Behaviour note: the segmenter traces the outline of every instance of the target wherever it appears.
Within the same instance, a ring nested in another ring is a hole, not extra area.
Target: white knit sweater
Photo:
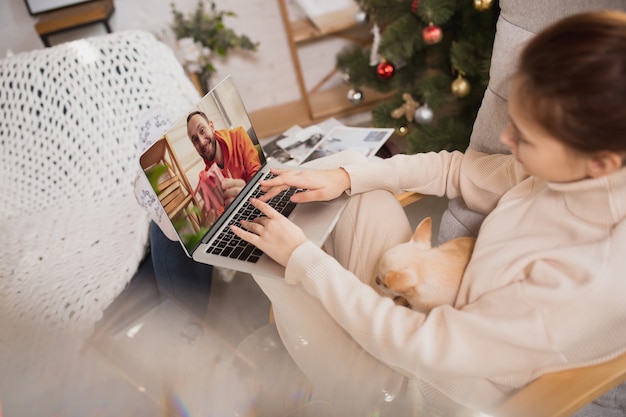
[[[626,169],[605,177],[564,184],[547,183],[543,180],[527,176],[511,156],[487,155],[470,150],[465,154],[458,152],[403,155],[367,164],[346,166],[351,178],[351,193],[356,194],[379,188],[397,192],[406,190],[452,198],[461,196],[469,207],[489,214],[481,228],[472,259],[467,267],[455,306],[436,307],[428,316],[396,305],[376,294],[322,251],[306,242],[292,254],[286,272],[286,281],[291,284],[301,284],[308,293],[319,299],[330,314],[364,349],[383,362],[404,374],[429,384],[462,404],[486,410],[512,392],[544,373],[608,360],[626,350],[626,281],[623,277],[626,266]]]

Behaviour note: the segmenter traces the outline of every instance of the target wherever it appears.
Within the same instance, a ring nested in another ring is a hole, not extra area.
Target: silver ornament
[[[356,12],[354,17],[357,24],[362,25],[366,24],[368,21],[368,16],[366,12],[362,10],[360,10]]]
[[[428,124],[432,122],[434,118],[434,114],[431,108],[430,108],[427,103],[417,108],[414,114],[414,118],[416,122],[423,125]]]
[[[353,104],[359,104],[363,102],[364,98],[362,91],[358,89],[350,89],[347,94],[347,100]]]

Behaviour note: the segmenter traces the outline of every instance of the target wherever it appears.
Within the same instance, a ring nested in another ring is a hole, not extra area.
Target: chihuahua
[[[476,238],[468,237],[455,238],[437,247],[432,247],[432,219],[428,216],[418,225],[410,241],[393,247],[384,253],[379,264],[379,274],[375,281],[383,294],[391,296],[397,304],[408,306],[415,310],[427,313],[437,305],[447,304],[452,305],[455,301],[463,274],[471,256]]]

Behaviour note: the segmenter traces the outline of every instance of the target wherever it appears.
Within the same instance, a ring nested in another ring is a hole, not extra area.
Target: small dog
[[[376,279],[376,283],[383,294],[392,296],[397,304],[408,306],[415,310],[427,313],[437,305],[447,304],[452,305],[456,298],[461,280],[474,248],[475,238],[469,237],[456,238],[441,245],[433,248],[431,244],[432,234],[432,218],[426,217],[417,227],[410,241],[391,248],[382,256],[379,266],[379,275]]]

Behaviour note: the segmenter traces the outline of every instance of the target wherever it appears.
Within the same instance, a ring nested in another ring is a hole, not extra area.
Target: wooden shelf
[[[354,14],[360,10],[356,4],[347,8],[321,16],[317,16],[315,20],[307,19],[291,20],[285,0],[278,0],[283,22],[287,35],[292,59],[300,93],[300,100],[253,112],[250,116],[258,136],[262,138],[278,134],[296,124],[305,127],[319,122],[329,117],[344,116],[371,110],[376,103],[393,95],[392,93],[383,93],[362,87],[364,99],[362,103],[356,104],[349,101],[347,97],[350,86],[342,85],[324,88],[336,71],[335,67],[330,68],[327,75],[314,87],[308,88],[305,82],[299,55],[298,47],[305,43],[322,41],[329,36],[341,37],[355,43],[364,44],[371,42],[371,24],[358,24]]]
[[[363,102],[359,104],[353,104],[346,98],[350,87],[346,86],[339,86],[330,89],[317,92],[309,95],[310,102],[311,106],[312,118],[316,120],[336,116],[341,116],[357,112],[369,110],[378,102],[383,99],[391,97],[395,93],[383,93],[364,87],[361,88],[364,98]]]
[[[252,112],[249,115],[256,134],[258,138],[262,139],[277,135],[283,132],[294,125],[298,125],[302,127],[306,127],[313,123],[310,118],[305,103],[298,99],[297,101],[289,102]]]
[[[307,19],[302,19],[304,20],[299,20],[290,22],[292,37],[293,41],[297,43],[301,43],[310,40],[316,39],[325,35]]]
[[[357,105],[350,103],[347,99],[348,86],[340,86],[331,89],[318,92],[310,96],[315,111],[312,118],[306,103],[302,99],[251,112],[250,117],[256,133],[259,138],[266,138],[277,135],[294,125],[305,127],[319,122],[330,117],[342,117],[371,110],[377,102],[386,97],[390,97],[393,93],[384,94],[370,89],[363,88],[364,101]]]
[[[363,26],[356,25],[353,17],[351,21],[345,20],[323,30],[318,28],[309,19],[303,19],[290,22],[291,34],[293,41],[298,44],[316,40],[327,36],[340,35],[345,32],[359,31],[363,33],[363,29],[367,29],[368,33],[371,29],[371,25]]]

